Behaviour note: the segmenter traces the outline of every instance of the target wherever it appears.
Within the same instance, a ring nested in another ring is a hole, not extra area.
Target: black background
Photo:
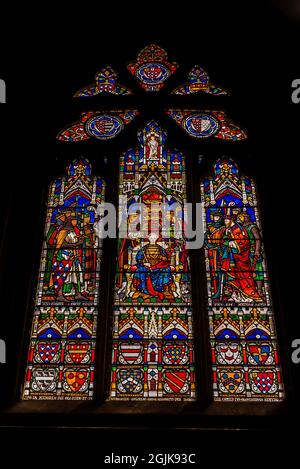
[[[229,442],[233,439],[246,441],[251,436],[261,442],[261,429],[276,430],[271,437],[276,440],[279,430],[296,431],[299,416],[300,366],[291,363],[291,341],[300,337],[299,278],[299,149],[299,116],[300,106],[291,102],[292,80],[300,78],[299,55],[299,26],[295,19],[286,16],[268,1],[244,2],[204,2],[175,4],[141,3],[131,6],[92,4],[40,11],[19,11],[20,25],[13,20],[10,27],[2,34],[0,76],[7,82],[7,104],[1,106],[1,229],[1,285],[2,289],[0,335],[7,342],[7,365],[0,365],[0,394],[4,412],[0,418],[6,437],[25,437],[21,426],[28,426],[28,421],[7,415],[6,410],[18,396],[18,373],[22,371],[23,335],[28,340],[28,320],[24,317],[32,302],[32,289],[35,279],[40,247],[45,188],[49,180],[63,171],[67,160],[80,155],[87,157],[94,163],[95,171],[108,177],[110,198],[115,197],[119,153],[136,143],[136,132],[147,118],[155,118],[168,128],[168,145],[184,150],[191,165],[194,178],[210,170],[214,159],[225,154],[236,159],[242,171],[256,177],[260,196],[266,252],[270,273],[289,408],[273,419],[252,423],[242,417],[233,421],[218,421],[216,427],[249,428],[247,435],[231,431],[212,431],[215,423],[200,419],[195,430],[162,429],[177,425],[165,418],[158,420],[156,430],[131,433],[132,446],[159,448],[192,444],[200,452],[204,440]],[[247,143],[193,142],[163,114],[164,108],[179,106],[222,109],[250,134]],[[143,118],[135,120],[111,143],[62,144],[55,141],[56,134],[61,128],[77,119],[81,111],[124,107],[143,110]],[[130,76],[125,64],[134,61],[140,49],[150,43],[157,43],[168,51],[170,61],[176,61],[181,66],[158,96],[146,95]],[[108,63],[118,72],[120,82],[134,90],[137,97],[97,97],[90,100],[73,100],[72,96],[79,88],[93,82],[95,72]],[[231,97],[218,98],[199,95],[189,100],[170,98],[167,92],[186,80],[187,73],[197,63],[209,72],[212,82],[231,91]],[[115,445],[121,445],[124,431],[82,429],[80,434],[86,444],[94,440],[115,441]],[[42,431],[30,430],[30,438],[78,438],[79,431],[46,428]],[[198,155],[203,155],[203,162],[198,166]],[[128,421],[121,424],[131,427],[129,414]]]

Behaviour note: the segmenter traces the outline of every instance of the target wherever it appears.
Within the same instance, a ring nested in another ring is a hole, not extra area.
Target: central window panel
[[[156,122],[149,122],[138,135],[139,148],[127,151],[120,159],[120,180],[119,184],[120,206],[118,250],[114,306],[112,372],[110,400],[195,400],[195,391],[191,284],[189,258],[183,231],[183,215],[183,205],[186,200],[185,163],[184,157],[180,152],[166,148],[166,134]]]

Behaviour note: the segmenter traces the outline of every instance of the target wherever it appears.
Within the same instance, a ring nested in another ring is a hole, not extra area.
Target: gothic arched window
[[[234,159],[216,154],[208,165],[210,175],[192,170],[194,164],[187,148],[178,150],[170,134],[182,131],[196,146],[208,140],[230,142],[234,145],[247,139],[247,133],[222,110],[192,104],[193,108],[187,109],[188,99],[204,92],[215,106],[219,96],[230,100],[228,91],[214,84],[202,68],[195,64],[184,83],[169,89],[173,105],[144,113],[133,90],[119,83],[117,74],[109,65],[96,74],[94,83],[77,91],[74,97],[85,103],[99,95],[113,95],[127,100],[124,109],[118,100],[118,109],[83,111],[77,120],[59,132],[57,138],[61,145],[79,145],[84,155],[86,141],[97,144],[98,151],[104,141],[107,147],[112,139],[122,139],[122,133],[136,124],[135,141],[123,143],[125,151],[119,153],[118,212],[118,238],[114,245],[101,240],[99,207],[107,198],[104,190],[115,183],[103,174],[96,174],[87,158],[76,158],[68,164],[66,175],[50,184],[45,231],[34,310],[23,399],[41,399],[90,400],[99,399],[93,377],[106,383],[103,395],[109,400],[197,401],[206,399],[244,401],[278,401],[284,398],[275,326],[255,183],[251,178],[240,176]],[[127,68],[144,92],[152,96],[163,91],[168,80],[177,71],[178,63],[168,61],[167,53],[156,44],[144,48]],[[194,250],[188,234],[185,202],[200,203],[203,243]],[[107,252],[114,247],[101,265],[102,249]],[[110,201],[118,201],[112,190]]]
[[[204,223],[206,235],[205,246],[208,298],[208,309],[212,356],[214,397],[217,400],[280,400],[283,396],[283,388],[278,356],[278,347],[270,291],[268,272],[264,251],[259,208],[257,202],[257,192],[255,182],[247,177],[241,177],[233,160],[224,158],[215,163],[213,176],[204,178],[201,184],[201,195],[204,206]]]
[[[99,277],[101,257],[101,242],[94,228],[97,222],[97,208],[104,200],[105,184],[100,178],[92,177],[90,165],[85,159],[73,161],[68,167],[66,177],[54,181],[50,186],[48,201],[46,222],[31,336],[31,340],[23,395],[25,399],[85,399],[93,397],[93,382],[95,359],[95,346],[98,318],[98,312],[100,288]]]

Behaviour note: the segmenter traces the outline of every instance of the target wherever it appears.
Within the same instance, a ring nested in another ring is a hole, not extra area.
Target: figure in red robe
[[[222,254],[221,261],[222,281],[220,296],[220,300],[242,302],[258,302],[262,301],[255,279],[255,273],[251,261],[251,241],[247,229],[235,220],[234,217],[227,215],[225,218],[225,226],[223,229],[222,247],[221,245]]]

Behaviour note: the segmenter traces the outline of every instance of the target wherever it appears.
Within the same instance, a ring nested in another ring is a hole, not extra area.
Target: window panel
[[[110,399],[165,400],[193,400],[195,396],[191,284],[189,258],[185,245],[184,233],[181,237],[175,237],[176,227],[175,216],[169,211],[163,213],[163,206],[171,207],[176,201],[182,230],[183,223],[180,213],[186,198],[185,185],[184,156],[178,152],[167,149],[165,145],[166,135],[155,122],[150,122],[139,134],[140,147],[135,150],[130,150],[121,157],[119,195],[128,197],[123,207],[129,210],[134,204],[143,203],[142,213],[127,212],[120,224],[120,232],[125,233],[130,229],[130,224],[137,224],[140,231],[137,236],[129,231],[129,235],[119,240],[116,280],[113,337],[112,381]],[[168,229],[164,224],[167,218],[169,222]]]
[[[277,401],[283,399],[284,395],[280,366],[278,361],[277,340],[272,307],[268,274],[264,251],[259,213],[256,197],[256,188],[254,182],[247,178],[239,177],[236,164],[231,160],[224,158],[216,161],[214,176],[204,179],[201,184],[202,199],[205,207],[203,218],[205,233],[205,248],[208,297],[208,310],[211,340],[214,396],[215,400],[246,400]]]
[[[51,183],[48,201],[45,232],[32,327],[25,382],[22,399],[93,399],[93,387],[96,337],[100,281],[101,242],[98,238],[96,226],[99,219],[97,210],[104,197],[104,182],[99,178],[92,178],[90,164],[85,160],[76,160],[67,168],[67,176]]]

